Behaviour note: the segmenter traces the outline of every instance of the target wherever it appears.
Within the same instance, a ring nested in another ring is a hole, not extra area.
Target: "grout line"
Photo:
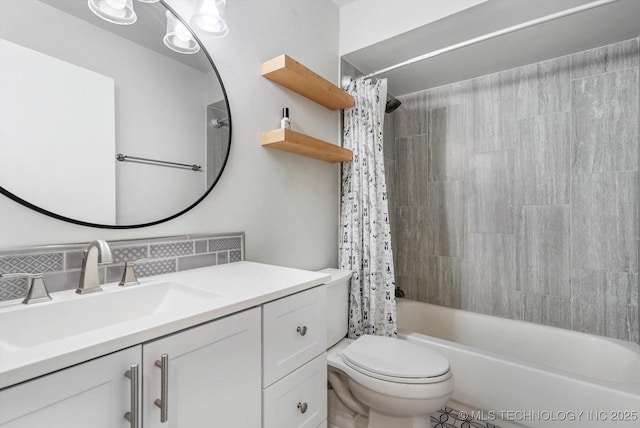
[[[577,78],[571,78],[570,76],[570,83],[576,82],[582,80],[603,76],[615,73],[637,69],[640,67],[640,64],[636,65],[613,70],[609,71],[606,71],[585,76]]]
[[[569,327],[575,331],[574,322],[574,309],[573,311],[574,301],[573,260],[573,236],[574,232],[573,221],[573,178],[572,180],[574,167],[573,156],[573,146],[574,142],[573,117],[573,79],[573,62],[570,58],[569,105],[569,116],[568,120],[569,126],[569,156],[568,179],[569,225],[569,301],[570,305],[569,318]]]

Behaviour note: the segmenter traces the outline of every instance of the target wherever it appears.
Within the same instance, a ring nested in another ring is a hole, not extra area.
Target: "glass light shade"
[[[88,0],[88,7],[93,13],[104,20],[115,24],[124,25],[130,25],[136,22],[137,18],[136,14],[133,8],[132,0]]]
[[[163,39],[164,44],[170,49],[181,54],[195,54],[200,50],[200,46],[193,37],[191,33],[182,22],[175,17],[170,11],[166,11],[167,27],[166,34]]]
[[[156,3],[160,1],[161,0],[138,0],[139,2],[146,3]]]
[[[226,21],[226,11],[225,13],[226,0],[195,0],[194,12],[190,21],[191,25],[199,28],[213,37],[223,37],[227,35],[229,30]]]

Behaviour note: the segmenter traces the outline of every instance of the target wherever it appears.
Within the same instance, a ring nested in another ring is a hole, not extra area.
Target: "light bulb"
[[[116,9],[117,10],[121,10],[125,8],[126,4],[127,3],[123,0],[105,0],[106,4],[112,8]]]
[[[122,25],[130,25],[136,22],[137,17],[133,8],[132,0],[88,0],[88,6],[91,11],[100,18],[111,23]]]
[[[197,27],[206,32],[213,37],[225,37],[228,33],[228,27],[226,21],[226,14],[225,10],[226,0],[196,0],[193,15],[191,19],[191,25]]]
[[[166,13],[167,23],[167,27],[166,34],[163,39],[164,44],[170,49],[176,52],[184,54],[192,54],[197,53],[200,49],[200,47],[193,37],[191,33],[183,23],[174,16],[171,12],[167,11]]]
[[[215,16],[210,16],[204,15],[202,16],[202,20],[206,25],[206,27],[211,29],[211,31],[215,32],[219,32],[224,29],[225,24],[219,17]]]
[[[176,28],[176,37],[183,41],[187,41],[192,39],[191,33],[190,33],[184,25],[180,22],[178,22]]]

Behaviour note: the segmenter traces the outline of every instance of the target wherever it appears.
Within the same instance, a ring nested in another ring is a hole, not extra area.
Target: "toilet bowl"
[[[327,357],[330,383],[341,402],[353,412],[368,417],[368,428],[426,428],[430,426],[428,415],[444,406],[453,392],[454,382],[448,361],[440,354],[424,346],[394,338],[366,335],[354,340],[344,338],[348,328],[348,286],[351,273],[334,269],[326,269],[321,272],[332,274],[332,280],[327,284],[328,310],[328,346]]]

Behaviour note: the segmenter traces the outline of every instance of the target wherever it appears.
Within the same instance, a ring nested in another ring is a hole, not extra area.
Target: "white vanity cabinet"
[[[252,428],[261,426],[261,340],[260,309],[256,308],[199,326],[147,343],[143,347],[143,370],[144,374],[143,411],[145,428],[219,427],[232,428]],[[163,377],[162,360],[165,354],[165,373],[166,403],[162,402]],[[161,422],[161,408],[155,404],[157,399],[160,406],[166,406],[167,422]]]
[[[100,321],[105,313],[85,308],[99,308],[101,300],[107,304],[116,298],[129,302],[137,299],[123,299],[134,290],[137,296],[157,296],[157,290],[172,289],[174,294],[163,294],[162,309],[149,313],[142,311],[138,320],[133,304],[129,309],[132,317],[78,334],[71,328],[69,334],[41,334],[45,339],[28,348],[12,350],[3,345],[0,357],[0,428],[189,428],[212,427],[239,428],[318,428],[326,425],[327,410],[326,379],[326,288],[320,284],[328,275],[248,262],[239,262],[226,265],[183,272],[131,288],[122,288],[114,284],[104,286],[105,292],[83,297],[74,293],[62,294],[51,302],[35,306],[23,305],[10,307],[0,314],[18,320],[32,316],[46,318],[50,311],[62,314],[70,302],[83,313],[76,316]],[[94,306],[83,307],[82,299],[90,303],[95,299]],[[128,371],[138,372],[138,376],[125,376]],[[39,312],[37,308],[51,310]]]
[[[132,381],[124,374],[133,365],[137,365],[139,372],[138,400],[139,428],[168,428],[218,426],[228,428],[252,428],[261,426],[261,310],[256,308],[198,326],[41,377],[0,391],[0,428],[129,428],[133,426],[123,415],[131,411]],[[165,401],[157,404],[166,407],[167,421],[161,422],[161,409],[154,401],[162,399],[163,370],[155,364],[162,365],[163,354],[166,368],[164,375]]]
[[[130,424],[123,415],[131,411],[132,383],[125,375],[131,366],[141,367],[141,346],[136,346],[22,383],[13,387],[0,390],[0,428],[32,428],[36,427],[67,428],[128,428]]]
[[[326,309],[326,288],[321,286],[265,304],[263,308],[263,428],[317,428],[326,422],[327,414]]]

